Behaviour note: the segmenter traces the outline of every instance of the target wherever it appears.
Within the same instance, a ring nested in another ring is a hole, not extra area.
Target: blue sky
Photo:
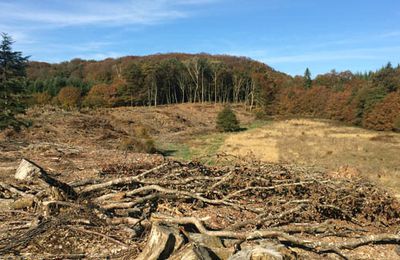
[[[58,62],[78,57],[85,59],[100,59],[130,55],[143,55],[156,53],[175,52],[226,54],[245,56],[261,61],[278,70],[294,75],[303,73],[308,66],[313,75],[330,71],[330,69],[359,71],[376,70],[389,61],[396,65],[400,62],[400,0],[227,0],[35,0],[0,0],[0,31],[9,33],[16,41],[15,48],[31,56],[31,60]]]

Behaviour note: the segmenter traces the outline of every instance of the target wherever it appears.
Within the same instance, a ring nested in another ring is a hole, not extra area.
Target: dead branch
[[[112,241],[112,242],[121,246],[125,248],[128,248],[128,246],[124,243],[107,235],[91,230],[88,230],[84,228],[68,225],[67,227],[73,230],[90,234],[96,235],[107,239],[108,240]]]
[[[256,219],[246,220],[235,224],[230,226],[227,230],[237,230],[248,225],[257,225],[276,219],[280,219],[287,215],[294,213],[304,208],[306,206],[304,205],[299,205],[296,207],[282,212],[276,215],[269,216],[265,216],[269,213],[266,213],[259,215]]]
[[[273,230],[262,230],[247,232],[238,232],[222,230],[220,231],[211,231],[206,228],[200,219],[193,217],[183,217],[179,218],[158,214],[153,214],[152,220],[161,223],[186,225],[190,224],[194,225],[202,234],[224,238],[233,238],[243,240],[252,240],[266,238],[275,238],[289,243],[294,246],[299,246],[308,248],[318,253],[331,252],[339,253],[339,249],[353,249],[364,245],[380,243],[393,244],[400,244],[400,235],[390,234],[371,235],[356,239],[352,241],[340,242],[335,242],[329,243],[316,241],[304,240],[291,235],[285,232]]]
[[[19,195],[19,196],[28,197],[28,196],[33,197],[33,195],[32,194],[28,194],[16,188],[11,185],[1,182],[0,183],[0,187],[2,187],[4,189],[8,190],[13,193]]]
[[[137,174],[142,167],[135,165],[131,168],[125,166],[122,173],[119,167],[110,168],[107,179],[83,180],[66,184],[80,192],[74,197],[59,198],[47,192],[58,188],[58,184],[51,186],[42,175],[42,169],[31,164],[29,171],[20,171],[22,179],[31,178],[30,187],[24,183],[0,185],[0,198],[19,203],[18,199],[34,196],[35,205],[11,210],[0,211],[1,230],[5,234],[0,234],[0,254],[21,251],[21,255],[28,250],[43,250],[43,255],[53,252],[36,245],[38,241],[58,241],[66,235],[67,240],[85,233],[92,235],[92,239],[103,244],[114,244],[126,249],[123,254],[128,253],[130,258],[135,258],[145,249],[163,247],[156,241],[149,247],[150,232],[157,226],[164,230],[166,242],[171,234],[177,239],[183,235],[222,240],[231,256],[238,241],[244,241],[250,245],[254,244],[251,240],[278,241],[282,247],[297,247],[307,250],[306,254],[333,252],[345,258],[343,251],[371,244],[399,244],[399,236],[390,234],[399,223],[399,203],[373,186],[359,181],[333,181],[319,173],[311,172],[305,167],[297,168],[293,166],[267,165],[262,164],[219,168],[208,168],[197,163],[179,164],[165,163]],[[182,243],[190,249],[190,245],[202,245],[186,238]],[[324,236],[334,236],[336,243],[328,243]],[[168,254],[179,255],[176,248],[168,248]],[[363,231],[353,223],[366,223]],[[111,230],[115,236],[100,230]],[[211,218],[196,218],[206,214]],[[83,250],[86,256],[94,255]],[[337,239],[346,236],[347,241]],[[75,249],[65,253],[79,252]],[[81,247],[73,242],[74,248]],[[147,250],[150,256],[153,250]],[[129,177],[118,177],[123,174]],[[164,256],[163,249],[159,252]]]
[[[300,182],[292,183],[288,183],[271,186],[265,187],[259,186],[255,186],[247,187],[244,189],[239,190],[228,195],[224,197],[224,200],[228,200],[229,199],[237,196],[240,194],[248,191],[259,190],[265,191],[270,190],[274,190],[278,188],[284,187],[297,186],[301,186],[307,184],[315,183],[315,181],[302,181]],[[329,181],[327,181],[320,181],[317,183],[325,183]]]
[[[190,192],[171,189],[164,188],[160,186],[156,185],[148,185],[150,186],[146,186],[130,191],[126,192],[125,195],[127,197],[135,195],[144,192],[153,190],[156,191],[167,194],[173,194],[176,196],[193,198],[203,202],[206,203],[213,205],[224,205],[232,207],[236,209],[249,210],[247,211],[259,212],[259,211],[255,209],[249,208],[233,203],[225,201],[226,200],[210,199],[206,198],[198,194]]]
[[[219,177],[199,176],[194,176],[192,177],[187,178],[180,180],[176,180],[160,181],[152,179],[139,180],[138,182],[144,184],[148,184],[167,185],[183,185],[195,182],[196,181],[217,181],[222,179],[225,177]]]
[[[367,245],[372,244],[400,244],[400,234],[378,234],[376,235],[369,235],[350,241],[330,243],[322,242],[314,242],[309,245],[313,247],[320,248],[318,252],[325,252],[330,251],[336,249],[346,249],[350,250],[358,247]]]
[[[158,166],[144,172],[138,175],[128,177],[124,177],[116,179],[111,180],[106,182],[92,185],[88,186],[81,190],[81,195],[96,191],[113,186],[118,185],[128,185],[136,182],[147,175],[155,171],[159,170],[168,165],[168,163],[165,163]]]

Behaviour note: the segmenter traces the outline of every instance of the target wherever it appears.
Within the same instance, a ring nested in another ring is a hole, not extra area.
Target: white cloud
[[[68,1],[46,0],[42,0],[38,5],[38,1],[18,0],[10,2],[0,3],[0,19],[3,23],[7,21],[17,22],[31,22],[41,26],[52,26],[56,27],[65,26],[92,25],[128,25],[130,24],[143,25],[153,24],[175,19],[187,17],[189,12],[183,8],[183,6],[204,4],[208,4],[219,0],[168,0],[127,0],[117,1],[87,0],[83,1],[73,0]]]
[[[88,57],[98,59],[107,55],[119,56],[115,53],[101,52],[116,43],[109,35],[99,35],[96,42],[90,42],[86,39],[82,42],[74,42],[74,44],[65,44],[69,40],[64,38],[63,43],[59,43],[52,35],[57,29],[66,29],[64,35],[68,35],[70,29],[80,28],[84,30],[89,27],[102,27],[123,26],[124,30],[136,30],[148,25],[159,24],[192,16],[194,10],[198,10],[199,5],[211,4],[220,0],[103,0],[0,0],[0,32],[5,32],[10,34],[16,42],[18,48],[22,48],[34,56],[34,53],[87,53]],[[44,38],[47,40],[44,44],[39,44]]]

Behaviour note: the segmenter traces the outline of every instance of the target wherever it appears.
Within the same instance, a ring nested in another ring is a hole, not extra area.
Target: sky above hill
[[[0,31],[10,34],[16,42],[15,47],[26,55],[31,55],[31,60],[58,62],[74,58],[99,59],[129,55],[144,55],[156,53],[177,52],[223,54],[246,56],[263,62],[278,70],[294,75],[304,73],[305,68],[309,67],[313,75],[327,72],[333,69],[340,71],[349,69],[355,72],[378,69],[389,61],[396,65],[400,62],[400,0],[394,0],[199,0],[7,0],[0,0]]]

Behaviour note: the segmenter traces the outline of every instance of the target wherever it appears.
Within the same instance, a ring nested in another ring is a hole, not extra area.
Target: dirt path
[[[395,191],[400,197],[400,166],[399,162],[400,142],[400,134],[389,132],[381,132],[371,131],[355,127],[341,126],[329,121],[301,119],[292,119],[294,120],[277,121],[255,129],[233,134],[227,138],[219,151],[238,156],[249,156],[260,161],[291,163],[306,165],[322,166],[341,175],[349,177],[362,174]]]

